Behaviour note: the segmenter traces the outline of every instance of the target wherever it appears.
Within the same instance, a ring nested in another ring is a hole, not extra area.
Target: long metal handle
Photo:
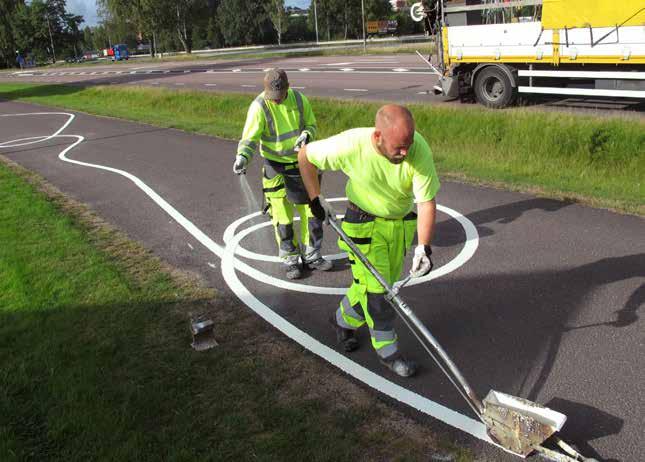
[[[482,402],[456,366],[435,338],[425,326],[417,317],[408,304],[402,300],[384,278],[374,267],[351,239],[343,230],[334,216],[329,217],[330,225],[356,256],[384,288],[387,293],[386,298],[394,308],[433,359],[454,385],[480,419],[484,411]]]

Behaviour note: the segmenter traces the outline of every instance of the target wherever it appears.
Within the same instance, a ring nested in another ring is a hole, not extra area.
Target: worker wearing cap
[[[307,194],[301,179],[297,161],[297,151],[316,137],[316,120],[308,100],[300,92],[290,89],[287,75],[283,69],[270,69],[264,77],[264,91],[253,102],[249,108],[241,140],[238,145],[233,171],[237,174],[245,174],[247,166],[259,146],[260,155],[264,158],[263,175],[263,190],[275,230],[280,256],[283,260],[287,278],[294,279],[302,277],[301,259],[308,268],[326,271],[332,268],[332,263],[322,258],[321,249],[323,233],[321,220],[312,215]],[[294,208],[301,218],[300,231],[300,248],[293,228]]]
[[[385,105],[377,112],[375,127],[351,129],[327,139],[311,143],[301,149],[298,157],[301,174],[311,202],[312,213],[322,219],[332,213],[324,201],[320,201],[320,185],[317,174],[318,170],[340,170],[349,177],[346,193],[349,203],[342,225],[344,231],[390,285],[399,279],[405,254],[412,244],[416,230],[419,244],[415,247],[411,273],[412,277],[421,277],[432,270],[431,245],[436,215],[435,197],[440,187],[430,148],[422,135],[416,132],[413,117],[406,108],[396,105]],[[398,375],[408,377],[415,373],[416,366],[399,352],[397,336],[393,326],[396,313],[383,296],[385,290],[342,240],[338,245],[348,253],[354,280],[331,320],[339,341],[348,353],[359,347],[354,331],[366,323],[369,327],[372,344],[381,362]],[[419,216],[412,210],[415,202]]]

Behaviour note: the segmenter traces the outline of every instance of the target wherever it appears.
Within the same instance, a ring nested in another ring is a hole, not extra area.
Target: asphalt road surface
[[[645,293],[645,220],[550,199],[445,181],[437,199],[441,207],[434,246],[432,280],[404,288],[401,293],[441,343],[480,396],[491,388],[542,403],[569,416],[562,434],[587,456],[609,461],[642,462],[645,451],[643,424],[645,413],[645,322],[642,317]],[[42,176],[71,196],[90,205],[99,214],[175,266],[202,274],[215,288],[235,296],[285,334],[368,385],[421,422],[473,449],[481,461],[517,461],[483,440],[482,425],[403,325],[397,326],[403,350],[421,365],[418,376],[406,380],[394,376],[379,365],[364,331],[360,334],[361,348],[349,356],[339,352],[327,320],[351,279],[346,259],[337,259],[333,273],[310,273],[301,281],[285,281],[279,264],[272,261],[276,252],[273,235],[263,216],[255,216],[261,203],[259,161],[256,157],[246,177],[233,176],[231,169],[236,142],[83,114],[50,114],[60,110],[13,102],[0,102],[0,153]],[[328,198],[343,198],[345,178],[339,173],[325,173],[322,187]],[[331,229],[326,228],[325,254],[338,253]],[[335,203],[342,212],[342,200]]]
[[[434,95],[432,90],[438,78],[416,54],[396,54],[392,55],[296,57],[284,58],[262,58],[225,61],[204,61],[157,63],[120,62],[115,64],[99,64],[77,67],[58,68],[54,70],[30,70],[0,73],[0,82],[28,82],[94,85],[145,85],[172,88],[225,92],[258,93],[262,91],[262,78],[266,68],[281,67],[287,71],[292,87],[304,91],[307,95],[357,100],[390,101],[403,103],[452,104],[459,105],[456,101]],[[622,115],[629,113],[641,116],[645,109],[645,103],[641,100],[525,95],[521,104],[550,110],[591,112],[596,115]]]

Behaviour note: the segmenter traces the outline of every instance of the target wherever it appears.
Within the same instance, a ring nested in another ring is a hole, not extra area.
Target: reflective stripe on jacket
[[[264,99],[264,93],[260,94],[253,102],[249,108],[241,140],[238,145],[237,154],[242,155],[250,159],[259,147],[261,156],[279,162],[296,162],[298,153],[294,151],[295,141],[304,130],[309,133],[311,142],[315,139],[317,130],[315,117],[307,98],[298,91],[289,89],[286,100],[279,104]]]

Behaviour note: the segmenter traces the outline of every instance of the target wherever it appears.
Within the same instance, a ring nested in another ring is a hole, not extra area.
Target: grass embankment
[[[430,142],[438,168],[442,174],[471,181],[498,184],[508,188],[535,192],[553,197],[575,199],[596,206],[612,208],[632,213],[645,214],[645,123],[633,118],[601,118],[588,115],[553,113],[527,108],[493,111],[476,106],[457,107],[410,105],[417,122],[417,128]],[[27,84],[0,84],[0,97],[70,108],[96,114],[112,116],[233,139],[239,137],[252,96],[145,88],[36,86]],[[371,126],[378,104],[311,98],[322,138],[355,126]]]
[[[86,210],[50,187],[43,188],[42,180],[17,166],[0,162],[0,420],[0,458],[3,462],[33,460],[85,461],[90,460],[140,461],[181,460],[316,460],[426,460],[443,445],[426,431],[378,402],[371,394],[355,386],[335,370],[274,333],[250,313],[230,300],[223,300],[184,275],[172,274],[163,264]],[[205,312],[216,321],[219,347],[199,354],[189,347],[188,318],[189,313]],[[461,461],[473,460],[464,451],[444,446],[440,453],[452,453]]]

